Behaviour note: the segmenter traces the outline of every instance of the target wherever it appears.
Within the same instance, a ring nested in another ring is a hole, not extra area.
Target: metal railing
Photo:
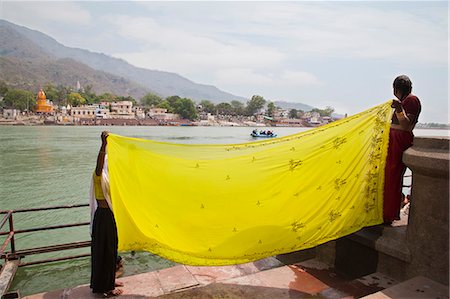
[[[25,213],[30,212],[77,208],[90,206],[87,204],[79,204],[77,205],[72,205],[56,206],[41,208],[20,209],[12,210],[0,211],[0,216],[4,215],[0,223],[0,236],[7,236],[0,248],[0,258],[6,261],[11,260],[20,259],[28,255],[39,254],[58,251],[88,247],[91,245],[91,241],[86,241],[76,242],[40,247],[31,248],[19,250],[16,250],[15,237],[16,234],[50,230],[81,226],[86,226],[90,224],[89,222],[76,223],[32,228],[17,230],[14,229],[13,215],[16,213]],[[20,263],[19,266],[24,266],[44,263],[71,259],[89,256],[91,254],[87,253],[85,254],[71,255],[58,258],[45,259],[26,263]],[[2,231],[7,222],[9,223],[9,231]],[[10,246],[10,251],[5,251],[9,244]]]

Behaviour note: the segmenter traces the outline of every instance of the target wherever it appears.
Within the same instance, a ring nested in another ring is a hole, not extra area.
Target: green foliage
[[[57,103],[59,103],[62,105],[66,105],[68,104],[67,99],[68,94],[71,92],[71,89],[62,85],[59,85],[56,87],[57,91]],[[45,90],[44,91],[45,93]]]
[[[239,101],[235,100],[234,100],[230,103],[231,105],[233,110],[233,114],[236,115],[244,115],[245,113],[245,107],[243,103]]]
[[[160,108],[167,109],[167,112],[172,113],[174,112],[173,108],[172,108],[167,100],[164,100],[156,107]]]
[[[8,87],[5,81],[0,81],[0,97],[4,97],[8,91]]]
[[[174,107],[174,112],[178,114],[183,118],[185,119],[194,120],[198,117],[196,109],[195,104],[192,100],[185,98],[179,98],[174,104],[173,109]]]
[[[36,98],[31,92],[23,90],[17,89],[10,89],[6,94],[3,100],[3,107],[6,108],[18,109],[22,111],[28,110],[28,111],[33,109],[36,104]]]
[[[78,106],[83,105],[86,103],[86,99],[83,98],[80,94],[76,92],[72,92],[67,96],[67,100],[70,105],[74,106]]]
[[[233,113],[233,109],[230,103],[220,103],[216,106],[216,110],[217,110],[219,114],[226,115],[231,115]]]
[[[274,115],[275,110],[276,108],[273,102],[269,102],[267,105],[267,114],[269,117],[273,117]]]
[[[163,99],[159,96],[155,94],[151,93],[147,93],[143,98],[142,96],[141,101],[140,99],[141,105],[148,107],[157,107],[162,103]]]
[[[99,102],[98,96],[92,91],[93,86],[89,84],[84,89],[84,91],[80,92],[81,96],[86,99],[86,103],[88,104],[92,104],[98,102]]]
[[[214,113],[216,112],[216,108],[214,104],[211,101],[207,100],[202,100],[200,103],[200,104],[202,107],[202,111],[206,112],[207,113]]]
[[[180,97],[175,95],[176,96],[171,96],[166,98],[165,100],[169,103],[170,107],[175,108],[176,102],[181,99]]]
[[[50,83],[46,83],[43,87],[47,100],[52,101],[54,104],[59,105],[60,105],[60,99],[58,95],[58,91],[57,87]]]
[[[297,118],[298,114],[298,110],[296,109],[291,109],[289,112],[289,118],[293,118],[293,119]]]
[[[99,94],[97,102],[112,102],[116,101],[117,97],[115,94],[108,93],[104,93],[100,95]]]
[[[334,108],[330,107],[331,106],[327,106],[325,109],[321,109],[315,108],[310,111],[314,112],[318,112],[322,117],[325,116],[332,116],[330,115],[334,112]]]
[[[266,102],[266,100],[261,96],[257,95],[253,95],[250,101],[247,102],[246,113],[248,115],[254,115],[260,110],[263,108]]]

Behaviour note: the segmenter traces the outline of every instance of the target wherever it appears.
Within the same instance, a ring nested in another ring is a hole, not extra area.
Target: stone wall
[[[348,236],[316,247],[316,258],[334,267],[336,271],[350,277],[359,277],[376,272],[381,272],[399,281],[403,281],[420,275],[430,278],[445,285],[449,285],[449,141],[450,137],[416,137],[414,141],[414,145],[404,153],[403,160],[412,172],[412,197],[409,214],[408,225],[396,226],[381,226],[368,227]]]
[[[446,285],[449,285],[449,137],[419,137],[414,139],[414,145],[403,154],[403,161],[412,171],[412,199],[407,230],[407,243],[411,256],[411,261],[407,269],[407,276],[412,277],[418,275],[423,275]]]

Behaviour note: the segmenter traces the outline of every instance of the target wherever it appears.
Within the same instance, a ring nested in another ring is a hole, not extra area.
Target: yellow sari
[[[267,257],[312,247],[354,232],[364,227],[382,223],[384,171],[392,112],[390,101],[358,114],[308,131],[284,137],[250,143],[217,145],[211,144],[196,145],[176,144],[124,137],[112,134],[108,137],[108,163],[112,204],[118,228],[119,251],[145,250],[179,263],[194,265],[226,265],[243,263]]]

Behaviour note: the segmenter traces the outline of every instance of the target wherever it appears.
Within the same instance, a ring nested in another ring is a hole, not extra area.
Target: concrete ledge
[[[418,137],[414,139],[414,145],[403,154],[403,162],[414,172],[419,172],[423,175],[444,179],[449,177],[449,147],[450,137]]]
[[[363,299],[377,299],[400,298],[407,298],[411,299],[418,298],[418,299],[439,298],[443,299],[448,298],[449,291],[448,287],[441,284],[428,278],[422,276],[418,276],[407,281],[401,283],[394,286],[370,295],[363,297]]]
[[[409,263],[411,260],[411,254],[406,242],[407,230],[407,226],[400,226],[398,227],[385,227],[383,231],[382,236],[376,241],[375,248],[377,251],[393,257],[399,260]]]
[[[0,271],[0,297],[1,297],[5,294],[6,294],[11,284],[18,267],[20,262],[20,260],[10,260],[5,263],[3,267]]]
[[[409,249],[406,242],[406,226],[389,227],[377,226],[365,228],[347,237],[347,238],[377,251],[405,262],[410,262],[411,256]]]

